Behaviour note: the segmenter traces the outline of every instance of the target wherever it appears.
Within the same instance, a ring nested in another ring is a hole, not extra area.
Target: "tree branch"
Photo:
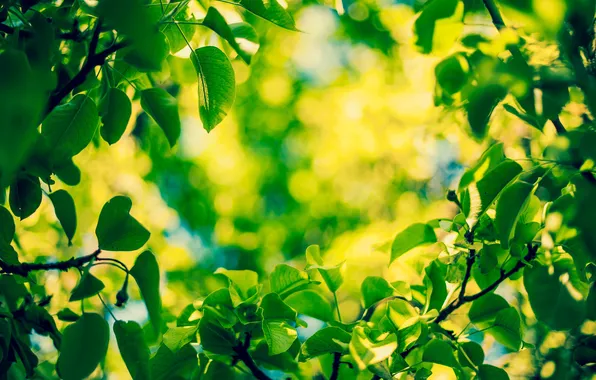
[[[463,285],[459,297],[442,310],[441,310],[434,323],[439,323],[443,321],[452,313],[464,304],[474,301],[491,292],[497,288],[500,284],[526,266],[526,264],[535,258],[537,254],[538,247],[530,245],[528,245],[529,253],[525,256],[523,260],[518,261],[514,267],[507,271],[502,270],[499,278],[494,282],[484,289],[477,293],[469,296],[465,296]]]
[[[233,348],[236,354],[237,359],[243,362],[249,369],[255,378],[259,380],[272,380],[269,376],[264,373],[256,364],[250,355],[248,349],[250,346],[251,335],[247,332],[245,342]]]
[[[88,57],[81,69],[66,85],[52,94],[49,100],[46,115],[50,113],[67,95],[79,85],[83,84],[88,74],[92,72],[96,66],[103,65],[108,56],[129,45],[124,41],[114,44],[97,54],[91,50],[93,44],[91,43]]]
[[[332,368],[332,372],[330,377],[329,380],[337,380],[339,376],[339,370],[341,362],[341,353],[335,352],[334,354]]]
[[[68,260],[50,263],[31,263],[9,264],[0,260],[0,269],[2,274],[16,274],[25,277],[32,271],[45,270],[56,270],[65,271],[74,268],[80,268],[85,264],[95,259],[102,251],[98,249],[91,254],[81,257],[68,259]]]

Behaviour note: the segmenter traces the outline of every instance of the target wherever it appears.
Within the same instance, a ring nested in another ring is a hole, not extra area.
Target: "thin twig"
[[[434,321],[435,323],[439,323],[443,321],[452,313],[464,304],[474,301],[491,292],[497,288],[500,284],[526,266],[526,264],[535,258],[537,253],[538,248],[534,246],[528,245],[529,253],[525,256],[523,260],[518,261],[514,267],[507,271],[502,270],[499,278],[484,289],[477,293],[469,296],[461,296],[459,297],[442,310]]]

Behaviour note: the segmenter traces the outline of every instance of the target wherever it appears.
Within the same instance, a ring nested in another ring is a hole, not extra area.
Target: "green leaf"
[[[223,274],[228,278],[229,284],[229,292],[234,308],[244,303],[255,303],[257,300],[259,288],[258,280],[258,276],[256,272],[248,270],[229,270],[222,268],[217,269],[214,274]]]
[[[100,102],[99,113],[101,117],[102,125],[100,132],[103,139],[110,145],[116,143],[121,137],[125,131],[131,115],[132,107],[130,100],[126,94],[121,90],[115,87],[111,87]]]
[[[553,330],[569,330],[580,326],[586,317],[585,303],[581,298],[581,293],[575,288],[570,280],[571,276],[569,270],[575,270],[572,260],[560,260],[553,263],[552,267],[536,264],[531,267],[525,268],[523,280],[532,309],[538,320],[545,323]]]
[[[4,207],[0,205],[0,242],[10,244],[14,238],[15,232],[15,226],[13,217],[11,213]]]
[[[387,316],[396,328],[401,329],[406,328],[418,319],[419,315],[418,311],[408,302],[404,300],[400,299],[395,299],[388,302]]]
[[[214,354],[223,355],[235,355],[234,347],[238,344],[234,333],[228,329],[226,329],[216,322],[207,318],[202,318],[199,324],[199,331],[200,341],[203,349]]]
[[[130,0],[123,2],[119,0],[103,0],[98,4],[97,11],[104,21],[107,26],[116,30],[120,36],[124,36],[130,45],[127,49],[128,51],[126,58],[130,63],[142,70],[157,71],[161,68],[161,62],[166,57],[169,52],[168,45],[164,35],[158,29],[157,20],[153,17],[151,9],[147,5],[145,0]],[[134,19],[129,16],[134,14]]]
[[[596,282],[594,282],[591,287],[589,294],[586,300],[586,314],[587,318],[595,322],[596,318]]]
[[[495,223],[500,237],[501,245],[504,249],[509,249],[509,242],[513,239],[516,226],[520,216],[524,211],[535,189],[535,185],[522,181],[518,181],[509,185],[504,189],[497,202]]]
[[[300,314],[306,315],[320,320],[326,322],[333,319],[333,312],[330,304],[328,300],[318,293],[312,290],[304,290],[289,295],[289,296],[283,300],[288,305],[294,309]]]
[[[345,352],[351,339],[351,335],[342,329],[337,327],[326,327],[317,331],[305,341],[301,348],[300,361],[305,361],[315,357],[331,353],[341,353]]]
[[[455,357],[453,348],[450,344],[445,341],[438,339],[433,339],[426,344],[423,348],[424,351],[422,357],[422,361],[429,362],[444,365],[450,367],[458,367],[459,365]]]
[[[149,348],[144,338],[144,334],[140,325],[133,321],[123,322],[125,321],[116,321],[113,326],[113,330],[117,341],[119,352],[127,367],[130,374],[133,379],[149,379],[149,361],[150,353]]]
[[[397,338],[395,334],[385,334],[374,340],[369,337],[364,327],[360,326],[356,326],[353,331],[351,340],[349,346],[349,351],[360,370],[364,370],[369,365],[379,363],[390,357],[397,348]]]
[[[485,137],[488,131],[488,125],[492,114],[496,106],[504,99],[507,94],[507,89],[503,86],[499,84],[489,84],[487,85],[481,85],[476,87],[468,94],[467,98],[468,102],[464,106],[471,129],[473,135],[477,138],[481,139]]]
[[[390,263],[409,251],[419,246],[430,244],[437,242],[436,235],[432,227],[427,224],[418,223],[409,226],[404,230],[397,234],[392,244],[391,251],[391,256]]]
[[[223,120],[230,110],[234,102],[235,96],[235,75],[232,67],[227,57],[222,51],[215,47],[211,46],[205,46],[193,51],[191,58],[199,80],[198,92],[199,100],[199,113],[204,128],[209,132],[212,130]]]
[[[483,364],[478,367],[477,378],[479,380],[509,380],[509,377],[506,371],[500,368],[487,364]]]
[[[163,344],[169,348],[174,354],[182,348],[182,347],[191,342],[196,338],[198,328],[198,324],[197,326],[192,326],[174,327],[170,328],[164,333],[163,338]]]
[[[225,19],[217,9],[213,7],[209,7],[206,15],[201,24],[209,28],[215,32],[221,37],[227,41],[230,45],[242,59],[245,63],[250,64],[252,56],[258,48],[258,44],[256,32],[254,30],[249,24],[243,23],[228,25]],[[237,37],[240,42],[237,41]]]
[[[39,178],[29,175],[25,175],[19,177],[10,187],[9,201],[10,207],[14,215],[18,217],[22,220],[25,219],[33,214],[41,204],[42,194]]]
[[[51,162],[60,163],[68,160],[79,153],[90,143],[95,133],[99,123],[99,119],[97,107],[91,98],[82,94],[77,94],[70,102],[58,106],[43,120],[41,133],[48,147],[47,157]]]
[[[506,160],[499,164],[493,169],[487,172],[477,183],[473,183],[469,185],[465,198],[461,203],[468,204],[468,209],[466,213],[468,217],[468,223],[471,227],[479,220],[493,203],[497,197],[501,192],[518,174],[522,172],[522,167],[514,161]]]
[[[80,317],[81,316],[68,308],[66,308],[59,311],[56,316],[60,320],[68,322],[73,322],[77,321]]]
[[[461,364],[470,368],[475,368],[481,365],[484,361],[485,356],[484,352],[482,348],[479,344],[475,342],[469,341],[470,342],[465,342],[459,345],[458,354],[458,359]]]
[[[66,380],[77,380],[85,378],[91,374],[100,362],[104,359],[107,352],[109,337],[109,327],[107,322],[100,315],[93,313],[85,313],[75,322],[67,326],[64,331],[60,353],[57,361],[56,368],[60,377]]]
[[[134,278],[138,285],[143,299],[147,308],[150,320],[155,334],[159,335],[161,332],[161,299],[159,290],[160,282],[160,276],[158,264],[154,255],[149,251],[145,251],[137,257],[133,266],[129,271],[130,275]]]
[[[171,147],[175,146],[181,132],[181,125],[177,102],[175,98],[166,91],[160,88],[155,87],[141,91],[141,105],[144,111],[152,117],[165,134]]]
[[[343,267],[343,263],[335,266],[325,266],[322,258],[320,254],[320,249],[318,245],[312,245],[306,248],[307,269],[317,269],[323,279],[331,292],[336,292],[343,283],[343,277],[342,273]]]
[[[57,217],[69,241],[69,245],[72,245],[72,240],[76,231],[77,221],[75,206],[74,201],[68,192],[64,190],[58,190],[48,194],[51,200]]]
[[[470,66],[464,54],[458,53],[449,56],[439,63],[435,68],[435,73],[437,80],[437,82],[442,89],[450,95],[459,92],[467,82]]]
[[[294,20],[288,12],[275,0],[271,0],[266,2],[261,0],[239,0],[241,1],[231,3],[242,7],[254,14],[270,22],[288,30],[297,31]]]
[[[88,272],[88,267],[82,276],[80,281],[78,285],[73,289],[69,302],[78,301],[93,296],[99,293],[104,287],[103,282]]]
[[[311,282],[307,273],[285,264],[281,264],[276,266],[270,277],[271,291],[279,294],[283,298],[299,290]]]
[[[281,299],[278,294],[274,293],[269,293],[263,297],[261,304],[261,308],[263,309],[263,319],[266,320],[270,319],[277,320],[284,320],[295,321],[297,316],[296,311],[291,308],[283,301]]]
[[[497,341],[506,347],[517,352],[519,350],[522,344],[521,331],[521,323],[519,314],[514,307],[509,307],[498,312],[495,318],[494,325],[487,331],[494,336]]]
[[[81,174],[80,169],[76,166],[72,160],[68,160],[57,165],[55,165],[53,169],[55,173],[61,181],[70,186],[74,186],[79,184],[81,179]]]
[[[48,92],[54,88],[55,84],[46,89],[40,82],[42,74],[37,70],[32,68],[27,56],[23,50],[10,48],[10,44],[5,44],[0,55],[0,97],[0,115],[0,165],[0,188],[4,188],[12,182],[17,171],[28,156],[38,137],[38,126],[47,102]]]
[[[263,320],[262,326],[265,339],[269,348],[269,355],[276,355],[287,351],[292,345],[297,338],[297,332],[295,328],[290,325],[285,321],[273,320]]]
[[[150,359],[151,380],[166,380],[184,378],[190,378],[190,372],[198,368],[197,352],[189,343],[176,353],[172,353],[165,345],[161,345],[156,354]],[[186,374],[188,376],[178,376],[178,375]]]
[[[458,187],[458,191],[461,192],[471,184],[479,181],[490,171],[496,168],[496,166],[505,160],[504,147],[503,143],[498,143],[490,146],[482,155],[475,165],[466,171],[460,180]]]
[[[132,251],[140,248],[146,243],[149,238],[150,234],[137,220],[130,215],[130,211],[132,207],[132,202],[129,197],[121,196],[116,196],[103,206],[96,230],[96,234],[99,244],[99,248],[103,250],[114,251]]]
[[[446,266],[437,260],[434,260],[424,269],[426,274],[423,280],[426,288],[426,302],[425,313],[426,313],[434,309],[438,311],[441,310],[448,294],[445,280],[446,270]]]
[[[494,321],[497,313],[510,307],[506,300],[502,297],[493,293],[489,293],[472,302],[468,315],[471,322],[483,326]]]
[[[462,20],[464,7],[460,0],[431,0],[426,3],[414,26],[414,31],[416,38],[416,44],[423,53],[427,54],[434,50],[447,50],[455,41],[459,36],[463,26]]]
[[[394,289],[386,280],[381,277],[374,276],[366,277],[361,286],[361,291],[363,296],[364,302],[364,307],[368,308],[377,302],[389,296],[393,295]]]

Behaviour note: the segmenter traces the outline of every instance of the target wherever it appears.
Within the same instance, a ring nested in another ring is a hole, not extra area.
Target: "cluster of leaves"
[[[248,370],[255,378],[268,379],[277,374],[301,376],[301,363],[317,359],[330,379],[354,378],[363,374],[388,379],[407,373],[424,380],[438,366],[450,367],[458,378],[508,379],[506,371],[486,362],[481,340],[489,335],[507,351],[531,350],[537,342],[523,332],[530,326],[507,300],[494,292],[506,281],[523,278],[527,299],[539,324],[550,331],[567,331],[573,342],[573,355],[561,356],[574,375],[590,374],[596,362],[596,341],[579,329],[586,320],[596,320],[596,286],[592,283],[596,248],[596,232],[588,211],[596,208],[596,183],[593,167],[596,157],[596,133],[592,126],[596,92],[586,57],[591,57],[593,1],[575,1],[568,4],[566,23],[557,34],[562,71],[531,67],[522,41],[507,42],[507,56],[483,51],[484,35],[468,35],[462,42],[466,49],[451,55],[437,65],[436,103],[454,110],[465,110],[473,137],[486,137],[492,112],[503,101],[506,110],[542,132],[550,119],[562,139],[547,147],[540,157],[530,157],[521,163],[506,157],[502,143],[492,144],[474,166],[464,173],[457,190],[447,196],[460,210],[454,217],[414,224],[397,234],[391,246],[390,263],[415,249],[433,244],[442,250],[423,267],[423,284],[391,283],[381,277],[367,277],[361,285],[361,316],[348,324],[342,321],[337,295],[344,281],[341,265],[328,265],[316,245],[306,249],[306,268],[300,269],[280,263],[263,283],[255,271],[218,269],[229,285],[186,307],[174,322],[162,319],[159,266],[151,251],[143,251],[130,269],[119,260],[102,256],[103,251],[135,251],[145,246],[150,234],[131,214],[132,201],[118,195],[103,206],[95,231],[99,248],[89,255],[54,263],[21,263],[16,250],[14,216],[24,220],[40,207],[43,180],[67,239],[71,242],[77,225],[73,198],[64,190],[51,191],[55,176],[65,185],[76,185],[81,177],[71,158],[93,142],[115,144],[125,131],[132,113],[130,92],[161,129],[172,146],[179,140],[180,124],[176,100],[166,89],[154,85],[153,75],[161,72],[164,64],[189,66],[199,79],[199,114],[206,130],[212,130],[229,111],[234,99],[234,74],[227,54],[212,45],[193,49],[190,41],[197,25],[214,30],[225,42],[230,53],[249,63],[257,37],[248,23],[228,25],[215,7],[206,7],[204,20],[194,20],[187,2],[100,0],[95,8],[82,1],[0,1],[0,67],[3,116],[0,126],[0,194],[9,186],[9,209],[0,206],[0,374],[14,377],[39,375],[37,357],[31,348],[31,332],[50,336],[59,354],[54,370],[64,379],[82,379],[92,374],[105,357],[111,333],[107,320],[99,313],[64,309],[55,317],[68,324],[61,333],[45,307],[51,299],[36,300],[30,289],[37,283],[32,271],[78,269],[82,275],[69,300],[80,301],[99,295],[105,284],[90,272],[95,265],[106,264],[120,268],[125,276],[115,297],[117,307],[128,302],[129,276],[136,281],[151,320],[146,332],[137,322],[116,320],[112,328],[123,360],[134,379],[199,378],[233,378]],[[479,9],[459,0],[431,0],[423,6],[415,26],[418,45],[424,53],[444,48],[457,39],[464,16]],[[242,1],[233,3],[286,29],[296,30],[291,17],[276,1]],[[584,124],[567,131],[558,116],[569,100],[569,88],[581,89],[587,110]],[[495,2],[484,0],[482,10],[488,12],[497,29],[508,32]],[[460,308],[464,310],[458,332],[447,326]],[[187,61],[171,55],[187,47],[192,51]],[[304,338],[310,324],[321,327]],[[536,90],[542,91],[541,107],[537,107]]]

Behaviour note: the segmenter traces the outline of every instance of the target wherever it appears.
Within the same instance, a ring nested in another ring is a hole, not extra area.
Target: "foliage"
[[[331,379],[368,377],[388,379],[409,375],[422,379],[442,373],[458,378],[507,379],[510,369],[499,362],[502,356],[531,352],[532,376],[590,378],[596,368],[594,267],[596,246],[591,210],[596,209],[596,133],[593,118],[596,108],[596,81],[593,75],[595,2],[554,0],[549,8],[539,2],[435,0],[397,6],[397,13],[415,11],[413,46],[422,54],[434,54],[434,103],[478,142],[488,141],[485,152],[462,175],[456,190],[447,191],[450,213],[439,218],[412,217],[389,241],[377,240],[385,264],[404,266],[416,279],[392,276],[385,270],[358,280],[346,274],[349,264],[304,239],[296,243],[291,234],[303,227],[299,208],[320,216],[322,206],[297,204],[271,228],[269,215],[238,216],[232,229],[244,223],[253,235],[260,221],[267,236],[276,236],[276,227],[291,236],[278,247],[305,248],[305,256],[263,268],[237,260],[232,269],[200,267],[198,280],[187,266],[181,286],[202,286],[185,307],[179,307],[183,294],[167,305],[163,282],[176,283],[174,269],[164,278],[160,266],[177,257],[162,254],[146,223],[159,223],[160,215],[138,217],[139,207],[155,208],[109,189],[92,217],[79,206],[78,197],[96,198],[93,175],[90,186],[81,181],[82,174],[101,172],[80,158],[95,147],[98,157],[104,149],[112,155],[126,141],[128,126],[154,166],[142,175],[159,185],[188,169],[188,162],[167,155],[178,145],[187,144],[188,131],[180,114],[183,84],[196,82],[194,108],[205,131],[217,133],[237,97],[251,98],[236,88],[238,65],[254,64],[263,29],[262,20],[295,35],[301,33],[289,11],[276,1],[231,1],[225,13],[214,4],[187,1],[104,0],[97,1],[0,1],[0,74],[1,78],[0,165],[0,290],[0,373],[3,378],[51,378],[80,379],[110,371],[110,340],[114,341],[125,369],[133,379],[210,378],[309,378],[321,373]],[[348,37],[386,53],[394,50],[395,35],[378,26],[386,21],[381,5],[353,2],[342,19]],[[27,255],[21,235],[48,233],[54,227],[66,239],[56,245],[92,252],[57,261]],[[200,206],[202,220],[188,204],[212,195],[196,191],[173,196],[164,185],[162,190],[189,228],[199,230],[211,212]],[[339,215],[321,217],[318,236],[325,247],[325,230],[338,234],[354,229],[366,218],[341,205]],[[516,135],[505,143],[496,141],[495,120],[518,119],[537,143],[524,145]],[[281,193],[305,202],[314,198],[312,175],[296,173]],[[119,309],[142,299],[147,320],[125,316],[108,304],[112,298]],[[52,206],[54,222],[50,227],[42,219],[45,194]],[[238,106],[240,118],[269,120],[248,107]],[[81,274],[75,284],[69,277],[50,278],[49,273],[75,271]],[[65,284],[54,300],[46,288],[51,281]],[[464,25],[478,19],[491,24],[470,33]],[[524,27],[507,28],[500,9]],[[54,348],[40,347],[40,336],[48,336]],[[555,57],[547,64],[540,58],[549,52]],[[272,143],[277,155],[284,155],[284,148]],[[297,13],[308,4],[290,4]],[[229,24],[224,14],[243,21]],[[334,4],[335,11],[343,15],[343,4]],[[107,176],[118,169],[107,165]],[[80,235],[94,226],[95,234]],[[46,350],[50,360],[39,360]],[[216,157],[225,162],[225,150]],[[143,250],[129,259],[125,254]],[[108,265],[113,272],[98,271]]]

